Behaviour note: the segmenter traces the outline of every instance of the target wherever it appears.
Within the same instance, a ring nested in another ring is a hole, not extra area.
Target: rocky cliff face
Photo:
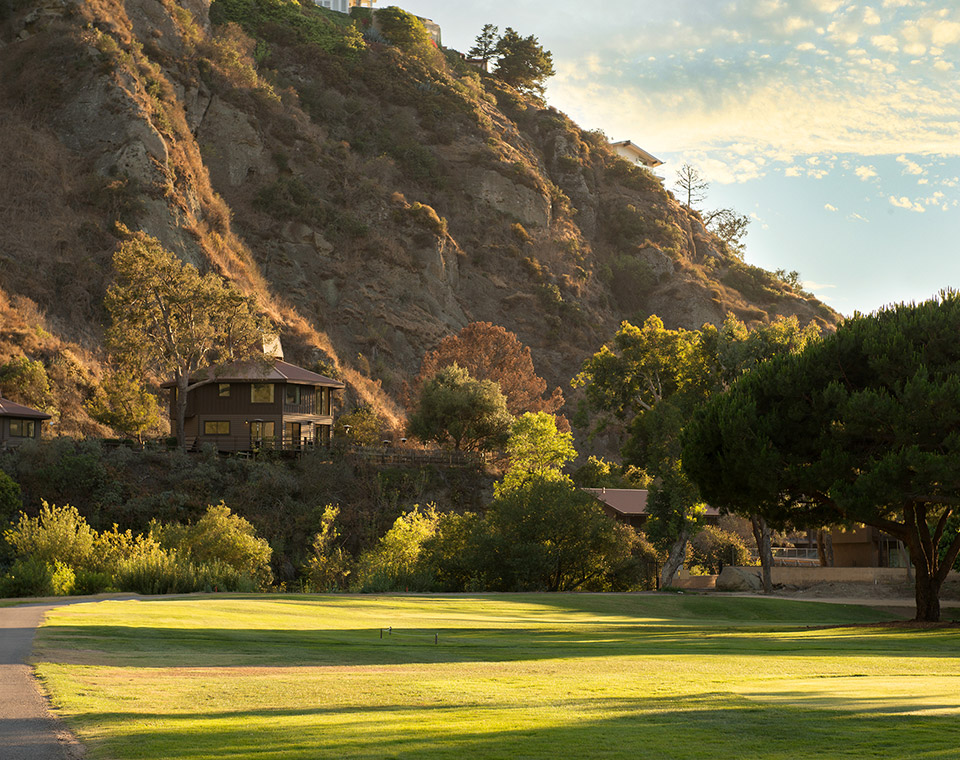
[[[620,321],[659,314],[669,326],[697,327],[734,313],[749,323],[784,314],[832,326],[837,316],[817,301],[735,258],[650,175],[612,155],[602,135],[584,132],[557,111],[523,97],[463,64],[455,54],[424,61],[382,43],[364,43],[349,18],[311,7],[268,12],[253,0],[184,1],[164,0],[10,0],[0,7],[0,178],[0,302],[20,327],[0,333],[0,360],[24,354],[51,367],[66,350],[76,359],[71,381],[56,390],[80,399],[96,385],[105,317],[102,306],[117,220],[149,232],[186,260],[221,273],[255,296],[281,328],[289,358],[310,367],[320,360],[342,372],[355,399],[372,403],[400,424],[399,390],[442,337],[477,319],[501,324],[531,346],[538,371],[553,385],[566,385],[585,356],[611,337]],[[71,432],[95,429],[77,402],[61,412],[61,430]]]

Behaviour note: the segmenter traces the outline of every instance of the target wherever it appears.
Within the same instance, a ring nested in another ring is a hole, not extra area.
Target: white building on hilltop
[[[351,7],[363,7],[372,8],[376,0],[314,0],[315,4],[321,7],[348,15]]]
[[[618,155],[632,163],[651,169],[662,165],[663,162],[633,143],[629,140],[611,143],[611,147],[615,150]]]

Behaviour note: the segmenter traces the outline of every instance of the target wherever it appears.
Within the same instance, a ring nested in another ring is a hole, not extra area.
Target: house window
[[[31,420],[15,420],[10,420],[9,429],[11,437],[18,437],[33,438],[35,434],[35,421]]]
[[[324,415],[330,415],[331,411],[330,401],[331,397],[331,392],[330,388],[321,388],[321,409],[320,413]]]
[[[204,421],[204,435],[230,435],[230,421]]]
[[[301,442],[301,423],[295,422],[288,422],[284,424],[284,438],[291,444],[295,446],[299,446]]]
[[[301,405],[301,387],[296,385],[285,385],[285,404],[292,405]]]
[[[317,445],[326,446],[330,445],[331,437],[331,425],[317,425],[315,428],[315,438]]]
[[[266,439],[271,439],[275,437],[275,422],[271,421],[255,421],[251,423],[251,438],[255,441],[260,441]]]
[[[230,384],[226,383],[224,384],[218,384],[218,396],[221,398],[230,398]]]
[[[272,404],[274,401],[274,385],[271,383],[255,383],[251,385],[251,403],[261,403]]]

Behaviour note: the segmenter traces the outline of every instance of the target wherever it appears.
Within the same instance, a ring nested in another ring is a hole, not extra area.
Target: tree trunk
[[[915,593],[916,603],[916,613],[915,620],[927,622],[939,622],[941,613],[939,595],[941,582],[936,574],[930,574],[923,560],[914,562],[916,573]]]
[[[179,448],[186,448],[185,430],[185,419],[187,406],[188,378],[182,377],[178,375],[176,379],[176,404],[177,426],[176,434]]]
[[[772,569],[773,562],[771,540],[771,530],[763,517],[755,513],[751,518],[751,522],[761,564],[763,588],[764,593],[768,594],[772,593]]]
[[[915,504],[904,507],[905,536],[915,573],[916,620],[926,622],[939,622],[941,613],[939,595],[941,586],[960,552],[960,535],[956,536],[948,545],[945,557],[941,560],[939,554],[943,530],[950,513],[943,514],[935,533],[931,535],[926,504]]]
[[[676,576],[682,566],[685,559],[687,546],[689,539],[689,529],[683,528],[677,540],[672,546],[667,560],[661,572],[660,585],[661,590],[672,586]]]
[[[819,563],[821,567],[833,567],[833,558],[832,537],[829,531],[825,529],[819,529],[817,533],[817,546]]]

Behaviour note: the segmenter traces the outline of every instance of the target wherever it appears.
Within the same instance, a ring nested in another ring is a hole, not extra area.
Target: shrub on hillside
[[[395,6],[376,10],[374,21],[384,38],[408,55],[435,66],[439,67],[443,65],[443,57],[433,42],[427,30],[419,18]]]
[[[312,4],[302,4],[293,0],[214,0],[210,7],[210,19],[213,24],[220,25],[232,22],[238,24],[246,31],[254,36],[283,37],[292,35],[297,42],[307,44],[319,51],[353,57],[365,47],[359,30],[352,24],[338,24],[337,14],[326,13]]]

